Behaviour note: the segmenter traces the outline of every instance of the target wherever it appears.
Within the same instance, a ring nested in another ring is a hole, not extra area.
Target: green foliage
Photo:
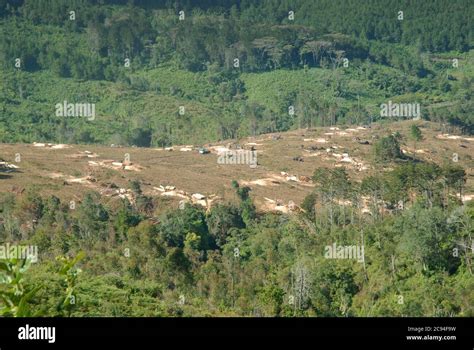
[[[374,144],[374,150],[375,156],[378,161],[384,162],[388,162],[396,160],[402,158],[403,156],[401,152],[399,142],[395,136],[390,135],[385,137],[384,137],[378,141]]]
[[[137,1],[124,5],[123,1],[56,0],[46,1],[4,1],[0,1],[0,73],[3,81],[0,96],[0,142],[29,142],[94,143],[163,148],[175,144],[197,144],[285,130],[342,124],[367,124],[378,120],[380,102],[421,102],[424,117],[450,129],[473,133],[473,27],[463,18],[472,11],[472,1],[399,2],[406,19],[398,22],[392,1],[299,0],[290,4],[296,20],[288,19],[288,3],[277,0],[179,2],[187,21],[179,21],[169,2]],[[311,177],[317,187],[300,205],[305,212],[282,215],[258,213],[250,189],[232,180],[237,202],[218,204],[208,211],[188,204],[182,209],[161,208],[142,192],[139,180],[130,183],[133,201],[110,202],[96,193],[86,193],[74,211],[58,198],[45,196],[37,189],[29,189],[19,197],[6,192],[0,196],[0,242],[25,240],[41,249],[43,262],[34,266],[23,260],[0,260],[0,314],[4,316],[463,316],[474,316],[471,242],[474,207],[460,203],[468,175],[460,166],[408,161],[400,152],[401,134],[393,134],[374,142],[375,159],[381,163],[395,162],[393,171],[378,172],[362,178],[350,178],[345,168],[318,168]],[[56,117],[54,105],[63,101],[96,103],[96,119]],[[365,261],[324,259],[325,247],[334,243],[365,246]],[[409,131],[415,145],[424,137],[415,123]],[[70,21],[67,14],[72,6],[76,11],[76,21]],[[76,266],[84,257],[81,251],[88,251],[82,270]],[[460,66],[454,70],[451,58],[458,57]],[[21,68],[14,67],[15,58],[20,58]]]
[[[2,14],[0,45],[3,90],[0,99],[0,142],[110,143],[143,147],[164,147],[174,144],[199,143],[269,132],[285,131],[292,128],[345,123],[367,123],[374,119],[381,101],[400,97],[409,101],[420,101],[423,105],[424,117],[456,126],[465,132],[473,131],[472,47],[472,29],[461,18],[472,5],[467,0],[459,0],[451,8],[437,2],[432,4],[404,4],[405,17],[416,12],[417,21],[398,21],[386,3],[348,4],[341,0],[299,1],[291,6],[297,15],[295,21],[288,21],[288,10],[269,0],[255,5],[240,3],[237,10],[229,3],[219,5],[200,5],[204,10],[187,13],[193,21],[179,21],[174,10],[149,3],[146,8],[157,10],[151,13],[138,5],[123,6],[122,2],[109,2],[107,6],[91,1],[74,1],[77,20],[69,20],[70,3],[64,0],[56,0],[39,4],[29,1],[12,4]],[[54,116],[54,105],[65,101],[96,103],[97,118],[92,122],[82,118],[63,118]],[[342,19],[338,14],[351,9],[362,15]],[[449,61],[456,56],[462,63],[454,73]],[[178,115],[179,106],[186,106],[185,116]],[[16,57],[21,60],[21,69],[14,67]],[[295,106],[295,115],[288,114],[289,106]],[[437,26],[445,28],[442,32],[428,29]],[[343,67],[343,58],[349,59],[349,67]],[[239,58],[239,68],[234,67],[234,58]],[[442,52],[436,55],[426,54],[436,51]],[[180,4],[186,9],[191,4]]]
[[[202,249],[205,249],[210,243],[210,239],[207,225],[203,211],[197,207],[186,205],[184,209],[167,214],[161,219],[160,231],[164,239],[169,246],[182,248],[187,234],[192,232],[200,236],[201,238]]]
[[[62,256],[56,258],[62,264],[58,272],[60,276],[62,276],[67,286],[64,299],[58,306],[58,311],[66,311],[68,316],[71,316],[71,312],[76,303],[75,289],[76,287],[78,277],[81,272],[81,269],[76,268],[76,264],[85,257],[85,252],[80,252],[73,258]]]
[[[422,133],[419,127],[415,124],[413,124],[410,129],[410,135],[414,141],[421,141],[422,139]]]
[[[218,247],[222,247],[226,243],[226,239],[230,229],[233,228],[237,228],[239,229],[244,227],[244,223],[242,219],[240,211],[236,207],[230,206],[221,205],[217,205],[212,208],[206,219],[210,234],[215,241]]]
[[[472,293],[467,292],[472,275],[472,256],[469,249],[473,212],[470,206],[460,206],[453,200],[459,194],[458,183],[466,175],[454,167],[441,168],[433,164],[410,162],[385,173],[366,177],[360,186],[350,181],[344,168],[316,169],[314,179],[317,185],[314,193],[305,199],[307,212],[291,216],[256,213],[250,221],[244,217],[244,205],[253,206],[248,190],[233,183],[240,198],[240,208],[230,204],[219,204],[206,213],[200,208],[187,205],[182,209],[170,210],[152,222],[146,214],[138,215],[131,206],[124,203],[101,214],[102,204],[91,195],[81,203],[83,213],[70,211],[62,212],[60,200],[54,197],[40,200],[45,203],[43,216],[32,234],[32,242],[50,242],[43,245],[45,262],[27,271],[23,263],[3,262],[2,286],[3,315],[132,316],[147,316],[218,315],[303,316],[472,315]],[[87,226],[96,224],[102,232],[115,231],[115,236],[90,239],[74,239],[77,224],[72,216],[86,214],[95,214]],[[325,258],[325,247],[333,244],[364,245],[364,261]],[[52,265],[47,260],[64,241],[66,251],[88,250],[87,261],[82,271],[76,265],[83,257],[82,253],[75,254],[76,258],[60,258],[61,265]],[[15,213],[16,200],[5,195],[0,203],[2,220]],[[340,204],[342,199],[354,201],[362,195],[367,196],[370,215],[364,214],[355,201],[352,208]],[[52,229],[60,218],[63,230],[57,238]],[[131,184],[135,194],[141,193],[139,183]],[[48,284],[47,292],[38,286]],[[429,298],[419,298],[429,291]],[[450,191],[444,191],[449,182]],[[446,301],[446,295],[455,296]],[[187,302],[180,302],[182,295]]]
[[[237,187],[236,190],[237,195],[240,200],[240,210],[241,208],[243,222],[247,225],[254,219],[256,218],[256,209],[251,199],[249,194],[251,190],[249,187],[245,186],[246,187]]]
[[[0,308],[0,315],[10,317],[28,317],[41,316],[38,314],[33,312],[30,304],[31,300],[43,285],[25,286],[24,280],[24,276],[31,264],[31,261],[27,259],[12,259],[0,261],[0,297],[1,301]]]

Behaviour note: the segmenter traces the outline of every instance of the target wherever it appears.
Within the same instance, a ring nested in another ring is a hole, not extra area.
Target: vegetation
[[[30,142],[93,143],[163,147],[173,144],[200,143],[295,128],[338,124],[367,123],[380,119],[380,104],[388,102],[420,102],[423,117],[472,134],[473,30],[464,16],[472,12],[472,2],[466,0],[414,4],[408,1],[394,3],[390,0],[365,2],[329,1],[263,1],[256,5],[249,1],[234,1],[219,4],[199,1],[200,7],[189,2],[178,2],[173,6],[167,2],[134,1],[135,5],[123,5],[123,1],[106,1],[107,5],[99,5],[94,1],[17,1],[3,0],[0,4],[0,60],[3,87],[0,97],[0,142]],[[93,121],[78,117],[57,117],[54,105],[64,102],[96,104],[96,116]],[[404,9],[404,20],[398,20],[398,9]],[[289,11],[294,11],[294,20],[289,19]],[[179,10],[186,14],[180,21]],[[74,21],[69,11],[75,11]],[[288,113],[291,105],[295,114]]]
[[[44,142],[149,147],[204,143],[321,126],[386,125],[380,114],[381,103],[421,103],[421,118],[438,123],[440,133],[474,133],[474,52],[473,1],[463,0],[421,2],[384,0],[357,1],[337,0],[261,0],[203,1],[101,0],[0,0],[0,143]],[[403,134],[393,133],[379,139],[359,140],[360,146],[373,144],[374,171],[356,178],[343,167],[321,167],[310,170],[314,187],[293,214],[277,214],[257,210],[251,188],[234,179],[230,185],[236,198],[206,209],[189,203],[173,210],[161,197],[153,198],[143,191],[139,177],[129,184],[130,192],[116,201],[106,201],[96,190],[81,194],[76,206],[44,191],[60,193],[62,187],[52,184],[0,193],[0,247],[5,243],[37,246],[40,253],[36,264],[28,259],[0,258],[0,315],[9,317],[48,316],[474,316],[473,241],[474,202],[462,202],[468,176],[463,166],[418,160],[402,152]],[[94,104],[95,118],[58,115],[56,104]],[[363,259],[328,258],[326,250],[334,245],[362,248]],[[408,136],[414,141],[413,156],[424,135],[416,123]],[[10,168],[2,161],[0,182],[7,178]]]
[[[4,285],[21,292],[5,303],[11,311],[2,311],[6,315],[27,315],[22,311],[26,304],[30,314],[82,316],[86,315],[135,316],[257,315],[274,316],[384,316],[388,315],[433,316],[472,316],[472,254],[470,250],[474,206],[459,206],[457,197],[465,181],[464,170],[451,166],[443,168],[427,163],[409,163],[384,174],[368,177],[359,184],[350,181],[344,169],[316,169],[313,180],[320,186],[304,200],[306,211],[294,216],[255,213],[247,187],[234,186],[241,204],[217,205],[208,212],[190,205],[149,216],[143,214],[138,206],[124,201],[119,207],[105,207],[86,198],[75,211],[54,198],[44,198],[32,195],[20,201],[9,195],[2,195],[0,236],[4,242],[14,242],[23,237],[22,244],[36,244],[42,253],[40,263],[31,265],[28,271],[17,263],[2,263],[7,272],[3,280]],[[365,261],[325,259],[324,248],[334,243],[364,245]],[[86,250],[80,273],[71,269],[81,257],[65,261],[59,270],[52,257]],[[17,218],[25,207],[37,208],[27,225],[17,227]]]

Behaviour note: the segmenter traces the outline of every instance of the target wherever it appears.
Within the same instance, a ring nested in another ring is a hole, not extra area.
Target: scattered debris
[[[439,139],[444,139],[444,140],[448,139],[457,140],[474,141],[474,138],[464,137],[456,135],[444,134],[440,134],[435,137]]]
[[[49,146],[53,149],[63,149],[72,147],[70,145],[62,144],[57,144],[55,145],[54,145]],[[49,143],[48,146],[50,145]]]
[[[41,143],[33,142],[33,146],[36,147],[42,147],[52,149],[62,149],[71,148],[72,146],[65,144],[59,144],[45,143]]]
[[[405,149],[401,149],[403,154],[409,154],[407,153],[414,154],[412,153],[424,154],[431,153],[431,151],[426,149],[418,149],[416,150],[409,148]]]
[[[309,138],[307,138],[302,141],[308,142],[325,143],[330,142],[326,140],[327,139],[321,138],[315,139]]]
[[[206,196],[198,193],[193,193],[191,197],[196,200],[202,200],[206,198]]]
[[[78,152],[80,153],[75,155],[78,155],[79,157],[88,158],[95,158],[99,157],[99,155],[95,153],[87,152],[89,151],[85,151],[83,152]],[[74,154],[73,157],[75,156]]]
[[[16,164],[9,163],[5,161],[0,161],[0,168],[2,171],[3,172],[12,172],[16,170],[14,169],[19,169],[19,166],[15,165]]]
[[[89,175],[84,177],[78,178],[70,176],[66,178],[65,182],[69,184],[72,183],[77,183],[84,184],[96,182],[96,179]]]
[[[122,170],[141,172],[144,168],[136,164],[134,164],[128,161],[120,162],[121,161],[108,160],[105,160],[101,161],[88,161],[88,165],[91,166],[96,167],[98,166],[110,169],[117,170]]]
[[[293,201],[290,200],[287,205],[280,199],[275,200],[265,197],[264,198],[265,202],[264,207],[265,210],[269,211],[273,211],[280,212],[285,214],[289,214],[297,211],[301,211],[301,207],[300,209]]]
[[[227,153],[231,150],[227,147],[221,145],[219,146],[215,146],[209,147],[212,153],[219,154]]]
[[[242,185],[247,186],[256,185],[265,187],[270,186],[280,185],[280,182],[272,178],[262,178],[264,179],[260,179],[249,181],[247,181],[243,180],[239,181]]]
[[[299,176],[299,181],[308,183],[311,182],[311,178],[307,176]]]
[[[74,183],[83,184],[91,184],[97,182],[97,181],[93,176],[89,175],[82,177],[74,177],[69,175],[65,175],[61,173],[57,172],[55,173],[51,173],[48,175],[50,178],[57,179],[64,179],[64,184],[76,184]]]
[[[173,191],[166,191],[161,194],[163,196],[179,197],[182,198],[189,198],[185,192],[183,191],[177,191],[171,190]]]
[[[369,169],[369,167],[363,162],[362,161],[355,158],[350,157],[348,153],[344,153],[340,154],[336,153],[332,153],[332,155],[336,158],[338,158],[338,162],[341,163],[347,163],[353,167],[351,168],[353,168],[359,171],[364,171]],[[338,164],[340,165],[336,165],[336,167],[339,167],[343,165]]]

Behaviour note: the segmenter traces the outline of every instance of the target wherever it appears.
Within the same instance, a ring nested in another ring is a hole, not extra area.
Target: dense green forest
[[[0,61],[3,88],[0,97],[0,140],[7,142],[32,142],[93,143],[150,146],[203,142],[320,125],[367,123],[380,118],[380,104],[389,100],[421,103],[423,118],[454,126],[472,134],[473,50],[473,5],[471,1],[346,1],[261,1],[258,5],[251,1],[216,2],[122,1],[4,1],[0,1]],[[96,104],[96,118],[92,122],[83,118],[60,118],[55,115],[55,104],[64,102]],[[288,113],[290,106],[294,108],[294,114]]]
[[[434,1],[384,0],[231,0],[227,1],[77,0],[0,0],[0,143],[44,142],[152,147],[164,147],[176,144],[197,144],[319,126],[372,124],[381,120],[380,105],[389,101],[421,104],[421,118],[439,123],[441,131],[474,133],[474,2],[467,0]],[[133,200],[106,200],[93,190],[83,194],[76,207],[56,196],[45,196],[39,187],[31,186],[22,194],[0,193],[0,242],[38,246],[39,262],[0,258],[0,316],[474,316],[474,289],[472,244],[474,204],[460,201],[467,179],[466,170],[457,165],[437,164],[403,156],[397,134],[375,141],[375,172],[355,182],[343,168],[310,169],[315,187],[300,205],[302,211],[293,215],[258,212],[250,188],[233,181],[235,200],[216,205],[209,210],[191,204],[175,210],[164,198],[144,195],[139,181],[129,182]],[[64,102],[96,104],[95,118],[58,117],[55,106]],[[364,247],[364,259],[327,259],[326,248],[331,245]],[[423,137],[415,125],[407,137],[417,143]],[[363,210],[362,197],[370,199],[368,212]]]
[[[22,261],[5,261],[1,263],[10,284],[2,296],[8,307],[2,309],[3,315],[146,316],[246,315],[252,316],[473,316],[474,285],[471,247],[474,211],[474,206],[459,206],[454,194],[462,190],[466,175],[462,168],[421,163],[402,165],[385,174],[368,177],[360,183],[352,183],[344,169],[319,168],[312,177],[319,187],[303,201],[304,214],[293,216],[256,213],[248,188],[234,184],[238,202],[219,205],[206,212],[198,207],[187,205],[181,209],[160,212],[158,200],[144,196],[138,183],[130,184],[134,191],[134,205],[125,200],[104,205],[95,193],[88,193],[74,211],[56,197],[45,198],[32,188],[20,201],[11,194],[2,195],[0,210],[2,221],[0,234],[3,241],[37,245],[41,255],[40,264],[32,264],[29,271]],[[335,242],[341,245],[364,245],[364,261],[327,259],[323,251]],[[362,194],[371,197],[370,216],[362,213],[360,202]],[[333,198],[349,199],[354,203],[350,207],[335,204]],[[80,256],[82,273],[67,256]],[[27,300],[26,306],[18,307],[22,298]]]

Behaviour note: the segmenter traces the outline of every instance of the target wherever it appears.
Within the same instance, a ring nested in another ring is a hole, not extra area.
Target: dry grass
[[[379,137],[398,131],[406,137],[403,147],[409,157],[413,155],[413,142],[408,139],[410,122],[397,122],[388,126],[376,125],[369,129],[354,128],[340,129],[319,128],[312,130],[299,130],[280,134],[280,139],[271,134],[237,141],[244,148],[254,147],[257,151],[258,166],[254,169],[247,165],[217,164],[217,155],[213,153],[202,155],[196,150],[181,152],[182,146],[176,146],[172,152],[159,149],[127,148],[81,145],[71,145],[67,147],[37,147],[27,144],[2,144],[0,157],[7,161],[20,167],[14,171],[0,174],[0,192],[16,192],[31,185],[36,185],[44,195],[55,195],[65,200],[80,199],[88,189],[106,193],[103,189],[112,183],[121,188],[129,188],[129,180],[140,180],[144,193],[157,197],[162,195],[152,187],[174,186],[179,190],[190,194],[201,193],[207,196],[215,195],[226,200],[235,200],[230,181],[236,180],[252,188],[251,194],[260,209],[268,208],[268,198],[287,205],[291,200],[298,205],[313,188],[312,184],[301,180],[311,176],[317,167],[346,166],[353,181],[359,181],[365,176],[381,170],[381,166],[373,162],[373,143]],[[458,153],[459,162],[468,172],[467,195],[474,192],[472,149],[474,141],[466,136],[461,138],[437,137],[441,134],[436,123],[419,122],[425,139],[417,143],[416,158],[439,163],[452,162],[453,154]],[[206,146],[210,148],[216,146],[229,147],[230,141]],[[21,161],[15,164],[14,160],[17,153],[21,154]],[[170,196],[176,206],[180,196]],[[293,160],[301,156],[303,161]],[[369,145],[360,143],[369,140]],[[130,163],[125,162],[129,154]]]

